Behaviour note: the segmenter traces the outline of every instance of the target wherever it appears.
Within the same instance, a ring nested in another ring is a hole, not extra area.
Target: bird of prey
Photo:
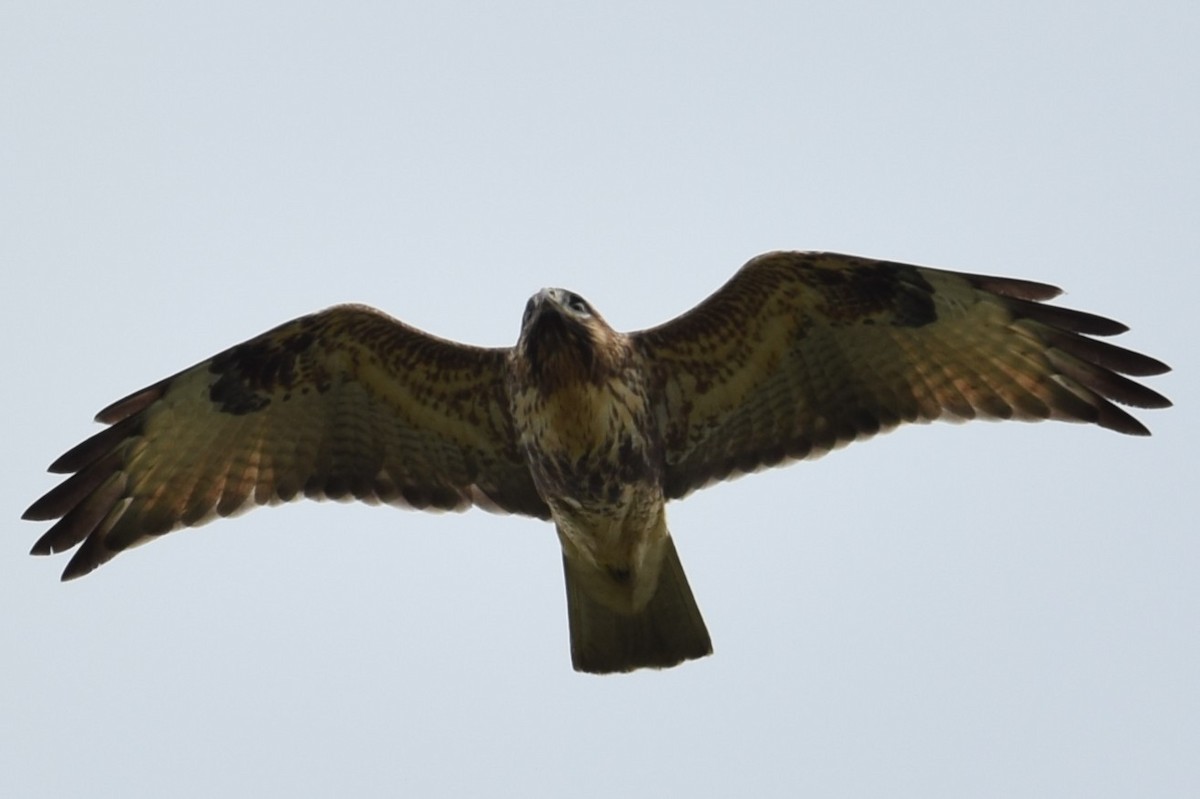
[[[598,673],[671,666],[712,653],[712,644],[665,522],[664,504],[710,483],[815,455],[906,423],[980,418],[1090,422],[1124,434],[1146,435],[1147,429],[1114,402],[1141,408],[1169,407],[1166,397],[1121,375],[1150,376],[1170,370],[1158,360],[1094,339],[1128,329],[1100,316],[1042,303],[1060,292],[1044,283],[947,271],[830,253],[774,252],[751,259],[727,284],[691,311],[652,329],[619,334],[579,294],[546,288],[529,299],[514,348],[480,348],[433,337],[366,306],[344,305],[293,320],[107,406],[96,418],[109,426],[61,456],[49,470],[72,475],[26,510],[25,519],[58,521],[32,547],[35,555],[77,547],[62,578],[81,577],[131,546],[255,506],[308,498],[356,499],[431,510],[461,510],[471,505],[553,521],[563,555],[572,661],[576,670]]]

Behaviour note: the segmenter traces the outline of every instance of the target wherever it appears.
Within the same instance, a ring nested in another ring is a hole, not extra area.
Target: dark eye
[[[590,309],[586,301],[581,297],[574,293],[568,292],[566,298],[565,304],[571,311],[582,314],[590,314]]]

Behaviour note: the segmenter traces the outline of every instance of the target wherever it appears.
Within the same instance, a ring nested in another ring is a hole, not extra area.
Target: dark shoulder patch
[[[269,405],[271,401],[269,397],[250,388],[233,373],[225,373],[210,387],[209,396],[211,401],[218,406],[221,412],[236,415],[242,415],[263,409]]]
[[[932,287],[916,267],[902,264],[862,260],[854,262],[850,268],[823,268],[819,265],[813,265],[801,270],[800,280],[821,293],[826,301],[818,308],[835,324],[879,324],[904,327],[921,327],[937,320]]]
[[[297,360],[311,348],[316,339],[314,332],[308,327],[303,327],[283,336],[269,334],[234,347],[214,357],[208,369],[219,378],[210,387],[209,396],[222,412],[240,415],[264,409],[271,401],[271,393],[279,389],[290,390],[301,376]]]

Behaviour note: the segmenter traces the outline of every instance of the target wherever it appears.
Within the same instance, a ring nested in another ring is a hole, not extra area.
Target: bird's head
[[[602,376],[616,356],[622,339],[587,301],[576,293],[561,288],[546,288],[531,297],[525,308],[517,350],[535,374],[542,380],[553,374],[556,379],[595,379]]]

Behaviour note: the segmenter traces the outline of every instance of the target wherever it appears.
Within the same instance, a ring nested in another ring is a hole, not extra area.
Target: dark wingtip
[[[43,496],[33,503],[21,514],[20,519],[27,521],[46,521],[57,517],[45,508],[47,497]]]
[[[47,469],[52,473],[63,474],[80,472],[101,458],[112,453],[125,438],[135,435],[140,431],[142,422],[140,418],[134,417],[125,419],[96,433],[73,447],[53,462]]]
[[[1142,355],[1142,361],[1140,365],[1142,371],[1136,372],[1137,376],[1149,376],[1165,374],[1172,371],[1172,367],[1160,360],[1148,356]]]
[[[1096,423],[1102,427],[1122,434],[1147,437],[1151,435],[1150,430],[1141,422],[1130,414],[1109,402],[1104,401],[1098,407],[1099,414]]]
[[[1102,427],[1115,430],[1123,434],[1141,437],[1148,437],[1152,436],[1152,432],[1143,424],[1139,422],[1135,425],[1114,426],[1101,423]]]
[[[1009,278],[969,273],[958,273],[975,287],[997,295],[1026,301],[1043,302],[1060,296],[1064,291],[1057,286],[1040,282],[1015,278]]]
[[[110,404],[98,412],[95,417],[95,421],[106,424],[114,424],[139,412],[163,396],[170,384],[173,377],[130,394]]]
[[[60,580],[65,582],[79,578],[93,571],[112,557],[115,553],[106,551],[102,539],[97,536],[91,536],[76,550],[61,575]]]
[[[79,444],[69,450],[54,461],[47,467],[47,471],[54,474],[70,474],[78,471],[86,465],[86,462],[81,462],[80,453],[83,444]]]
[[[77,563],[78,558],[72,558],[68,565],[64,570],[60,577],[60,582],[68,582],[84,576],[95,570],[98,564],[82,563]]]

